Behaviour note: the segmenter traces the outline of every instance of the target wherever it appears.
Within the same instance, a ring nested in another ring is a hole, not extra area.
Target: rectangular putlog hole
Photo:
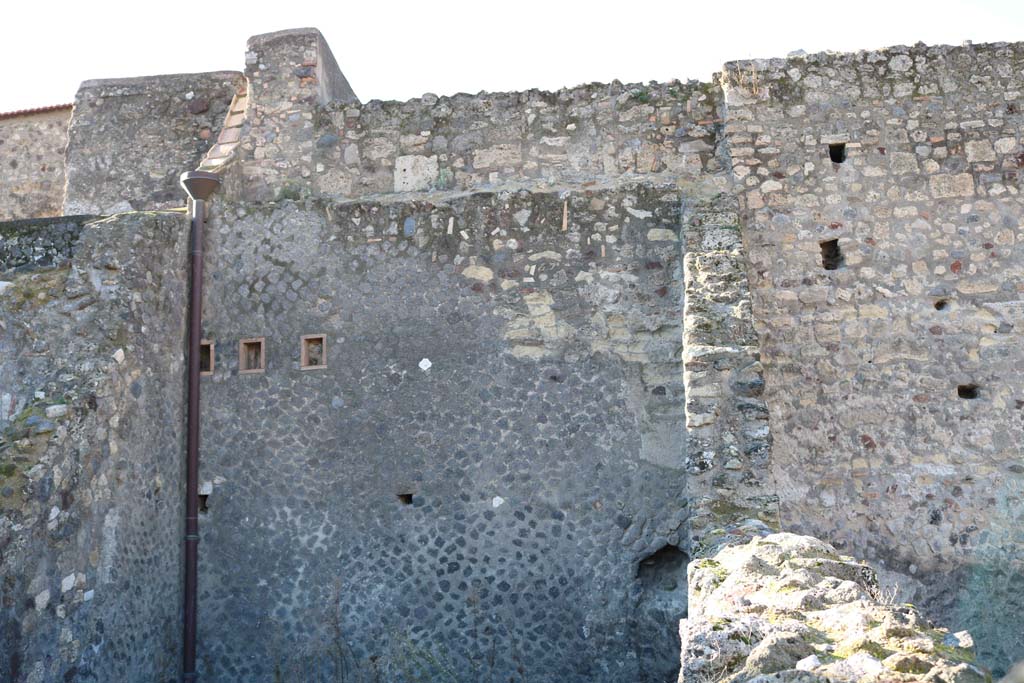
[[[239,373],[243,374],[260,373],[265,371],[266,364],[265,351],[265,338],[259,338],[241,339],[239,345]]]
[[[300,368],[304,370],[311,369],[326,368],[326,335],[322,334],[316,334],[314,335],[303,335],[300,339]]]
[[[828,145],[829,156],[832,162],[838,164],[845,162],[847,156],[845,143],[833,143]]]
[[[957,392],[958,397],[962,399],[976,399],[980,397],[980,387],[975,384],[965,384],[963,385],[958,385]]]
[[[825,270],[836,270],[843,265],[843,258],[838,239],[832,239],[820,243],[822,265]]]
[[[199,353],[199,357],[200,375],[205,376],[209,376],[214,374],[215,360],[215,346],[214,342],[208,340],[204,340],[200,342]]]

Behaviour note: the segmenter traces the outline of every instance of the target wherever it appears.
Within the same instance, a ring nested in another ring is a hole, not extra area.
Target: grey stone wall
[[[431,95],[408,102],[383,102],[331,107],[318,138],[320,173],[314,175],[314,192],[327,196],[342,197],[376,193],[485,188],[553,188],[610,184],[621,178],[654,182],[696,177],[719,168],[715,155],[718,91],[708,84],[671,82],[644,84],[594,84],[553,92],[486,93],[439,98]]]
[[[83,226],[70,264],[11,271],[0,261],[0,577],[0,679],[14,683],[40,683],[99,680],[176,682],[180,657],[181,480],[184,311],[187,222],[181,213],[129,214]]]
[[[27,114],[22,116],[0,117],[0,217],[0,221],[60,215],[64,195],[65,175],[64,158],[71,112],[69,108]]]
[[[63,214],[108,214],[125,211],[176,208],[183,206],[183,194],[178,184],[180,173],[194,169],[217,138],[235,92],[245,87],[241,74],[233,71],[85,81],[77,93],[66,154],[67,188],[63,206]]]
[[[323,169],[313,161],[317,148],[319,109],[333,101],[348,103],[358,101],[321,34],[314,28],[303,28],[258,35],[248,39],[245,60],[249,94],[244,127],[223,142],[240,144],[235,152],[239,162],[226,176],[225,194],[230,197],[264,200],[307,195],[314,169],[319,173]]]
[[[247,71],[252,95],[237,162],[226,174],[226,195],[238,200],[267,200],[313,196],[340,199],[387,193],[485,189],[551,189],[607,185],[625,177],[627,181],[672,182],[681,177],[691,178],[722,169],[715,155],[720,90],[706,83],[594,84],[553,92],[485,93],[447,97],[427,96],[407,102],[358,102],[316,29],[302,29],[253,37],[247,53]],[[340,79],[345,87],[327,87]]]
[[[914,599],[976,635],[980,656],[998,670],[1024,655],[1020,624],[1022,585],[1022,478],[1024,329],[1024,264],[1020,170],[1024,52],[1019,45],[994,44],[985,46],[892,48],[884,51],[732,63],[725,76],[728,143],[744,212],[755,321],[761,340],[774,443],[771,472],[778,486],[784,528],[815,535],[903,573],[910,585],[932,586]],[[829,145],[845,144],[845,160],[832,161]]]
[[[67,213],[181,206],[178,173],[197,166],[226,169],[211,226],[205,335],[216,343],[216,369],[205,381],[201,626],[203,676],[213,680],[297,680],[344,671],[353,680],[665,680],[677,667],[673,621],[687,610],[681,572],[687,558],[743,534],[734,523],[748,516],[822,538],[877,563],[927,613],[976,634],[981,659],[999,669],[1024,653],[1020,627],[1022,382],[1021,119],[1024,53],[1019,45],[913,48],[728,64],[713,83],[622,84],[360,104],[315,28],[255,36],[246,53],[246,80],[234,72],[85,83],[78,96],[68,150]],[[184,221],[182,216],[137,214],[85,227],[76,246],[74,221],[0,227],[0,256],[11,271],[0,278],[0,425],[3,429],[0,546],[5,573],[1,672],[36,683],[70,676],[157,680],[174,675],[178,637],[177,526],[180,398]],[[266,370],[239,374],[239,340],[257,337],[266,343]],[[300,369],[300,336],[326,334],[326,367]]]
[[[431,202],[248,205],[217,203],[211,223],[204,336],[216,343],[216,372],[204,380],[203,481],[209,496],[202,526],[201,606],[202,676],[210,681],[285,681],[341,665],[388,680],[662,681],[678,668],[675,623],[685,611],[686,500],[681,351],[680,191],[670,186],[609,192],[477,194]],[[267,352],[265,373],[239,374],[239,340],[264,336]],[[326,368],[300,370],[300,335],[326,333]]]
[[[767,407],[763,399],[764,383],[758,340],[754,330],[736,200],[732,194],[716,194],[709,197],[687,197],[683,209],[685,307],[683,325],[683,347],[688,486],[687,495],[691,505],[690,533],[692,555],[704,555],[732,524],[752,517],[778,527],[778,501],[770,474],[770,436]]]
[[[66,216],[54,218],[22,220],[0,223],[0,272],[62,265],[70,259],[84,223],[96,218],[89,216]]]

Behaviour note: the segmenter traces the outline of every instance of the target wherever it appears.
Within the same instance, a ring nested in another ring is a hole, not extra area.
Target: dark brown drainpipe
[[[200,401],[200,349],[202,333],[203,238],[206,202],[220,184],[219,176],[209,172],[193,171],[181,174],[180,183],[190,197],[191,237],[191,268],[188,353],[188,404],[187,427],[185,548],[183,683],[193,683],[196,679],[197,605],[198,520],[198,492]]]

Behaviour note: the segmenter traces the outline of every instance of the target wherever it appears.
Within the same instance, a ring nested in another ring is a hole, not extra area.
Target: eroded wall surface
[[[125,681],[177,681],[180,654],[182,463],[183,358],[187,221],[182,213],[145,213],[76,224],[78,237],[72,260],[21,265],[16,273],[0,260],[0,577],[0,679],[13,682],[112,680]]]
[[[726,74],[728,144],[743,206],[755,320],[761,340],[774,444],[771,470],[781,499],[783,527],[818,536],[919,581],[931,613],[948,615],[952,626],[973,631],[983,659],[999,670],[1024,654],[1019,618],[1023,594],[1021,444],[1024,440],[1024,317],[1024,263],[1020,171],[1024,158],[1020,140],[1024,56],[1018,44],[892,50],[730,64]]]
[[[695,556],[707,553],[710,547],[720,542],[725,529],[739,521],[753,519],[778,526],[778,501],[770,472],[771,441],[758,340],[754,328],[736,198],[729,192],[684,197],[681,213],[684,269],[684,317],[682,330],[687,458],[687,495],[692,509],[689,524],[691,553]]]
[[[54,267],[66,264],[71,258],[84,224],[93,217],[83,216],[73,217],[64,216],[44,219],[30,219],[0,223],[0,263],[5,271],[20,271],[43,267]]]
[[[707,83],[595,84],[554,92],[531,91],[439,97],[432,95],[406,102],[358,102],[316,29],[303,29],[253,37],[249,42],[246,60],[251,93],[246,128],[240,133],[239,161],[226,173],[225,194],[235,200],[260,201],[311,196],[340,199],[387,193],[509,188],[546,189],[614,184],[625,175],[630,181],[669,182],[722,169],[715,153],[719,90]],[[340,79],[344,87],[331,84]]]
[[[74,113],[69,130],[66,160],[67,186],[63,202],[63,214],[109,214],[126,211],[178,208],[184,206],[183,193],[177,181],[181,173],[197,168],[203,156],[215,142],[236,91],[245,88],[243,76],[235,71],[85,81],[77,92]]]
[[[247,205],[218,203],[211,225],[204,335],[216,344],[214,375],[204,380],[203,480],[209,492],[202,526],[202,676],[214,681],[268,681],[345,664],[368,678],[562,681],[665,680],[679,667],[674,624],[685,611],[686,502],[682,402],[681,331],[680,190],[670,186],[589,193],[485,193],[430,202]],[[239,342],[256,336],[266,339],[266,372],[240,375]],[[326,334],[326,367],[300,369],[300,335]]]
[[[56,216],[62,213],[65,179],[65,154],[71,107],[10,117],[0,116],[0,210],[0,221]]]

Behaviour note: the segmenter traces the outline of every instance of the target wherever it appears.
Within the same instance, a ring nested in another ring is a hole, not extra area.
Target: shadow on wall
[[[639,562],[637,570],[637,582],[641,591],[636,611],[637,618],[633,627],[640,674],[643,681],[657,682],[675,680],[679,667],[678,653],[680,646],[678,631],[679,620],[687,616],[687,567],[690,557],[675,545],[666,545]]]
[[[978,661],[991,668],[995,677],[1004,675],[1024,651],[1024,634],[1020,627],[1021,616],[1024,612],[1024,562],[1012,560],[971,565],[964,568],[960,589],[953,598],[956,602],[949,611],[951,625],[968,630],[973,637],[976,645]],[[935,599],[942,601],[942,595]]]

